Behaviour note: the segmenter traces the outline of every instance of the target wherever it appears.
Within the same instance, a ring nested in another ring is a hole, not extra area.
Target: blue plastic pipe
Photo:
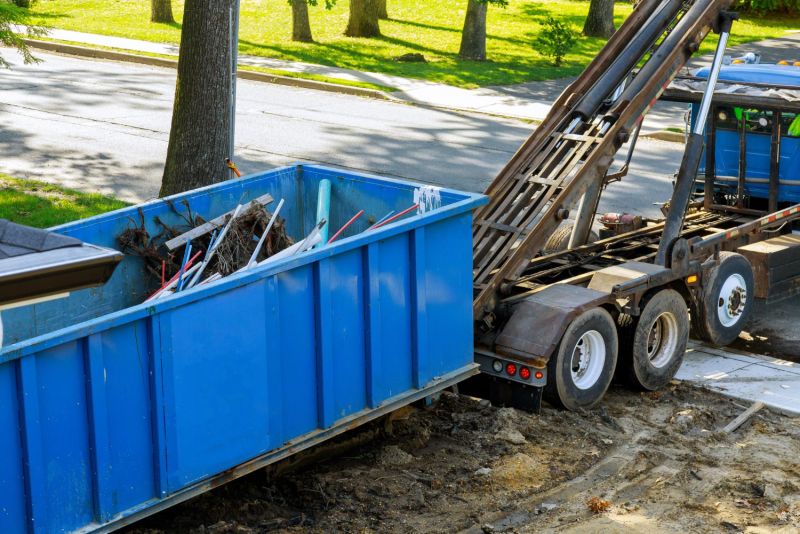
[[[327,179],[322,179],[319,184],[318,199],[316,217],[316,223],[318,224],[324,220],[330,220],[331,181]],[[325,224],[322,228],[321,233],[322,241],[314,247],[317,248],[323,246],[327,243],[329,231],[328,232],[329,225]]]

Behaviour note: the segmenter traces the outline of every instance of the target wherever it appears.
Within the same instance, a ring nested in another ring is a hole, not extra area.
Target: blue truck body
[[[771,151],[771,128],[755,125],[745,133],[746,149],[745,194],[751,198],[764,199],[769,198],[769,186]],[[795,119],[794,115],[785,113],[783,117],[784,128],[780,143],[780,152],[778,201],[786,203],[800,203],[800,137],[790,135],[787,128]],[[719,80],[733,82],[746,82],[800,89],[800,67],[770,64],[736,64],[722,67]],[[728,113],[728,122],[719,121],[715,133],[715,175],[718,184],[729,183],[734,188],[739,174],[740,150],[740,135],[737,129],[737,119],[733,113]],[[705,154],[701,160],[699,172],[701,176],[705,174],[706,160]],[[708,68],[696,71],[695,76],[704,78],[708,77]],[[699,104],[692,104],[692,126],[698,109]],[[751,113],[745,109],[742,113]]]
[[[148,283],[141,258],[128,254],[106,286],[72,293],[68,298],[2,312],[10,344],[0,351],[0,530],[4,534],[108,531],[203,492],[449,386],[477,372],[473,359],[472,279],[472,210],[486,201],[484,196],[441,189],[442,207],[363,234],[369,220],[412,206],[415,184],[311,165],[300,165],[270,171],[65,225],[53,230],[100,246],[117,247],[116,236],[142,218],[151,234],[158,233],[155,216],[172,225],[180,221],[167,202],[181,211],[183,199],[207,220],[266,193],[287,201],[282,212],[290,236],[303,237],[314,227],[317,187],[322,178],[332,181],[331,228],[337,229],[361,208],[367,212],[340,241],[153,302],[142,303]]]

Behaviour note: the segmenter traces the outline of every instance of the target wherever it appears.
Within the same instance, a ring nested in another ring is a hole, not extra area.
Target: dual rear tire
[[[687,306],[682,296],[676,290],[666,289],[652,295],[635,325],[623,330],[621,336],[612,315],[601,307],[584,312],[569,325],[556,352],[548,363],[548,381],[543,395],[551,404],[571,410],[589,409],[601,400],[616,375],[629,384],[639,389],[654,390],[663,387],[672,379],[682,363],[689,332],[689,318]]]
[[[614,378],[637,389],[651,391],[663,388],[672,380],[682,364],[690,332],[689,310],[685,298],[675,289],[662,289],[648,297],[640,315],[631,326],[618,328],[611,314],[601,307],[589,310],[575,318],[565,332],[557,350],[548,363],[548,382],[544,392],[545,398],[552,404],[571,410],[591,408],[601,400]],[[752,267],[745,257],[735,253],[722,252],[718,264],[706,273],[700,302],[693,311],[691,325],[697,337],[715,345],[727,345],[736,339],[752,313],[754,280]]]
[[[689,336],[689,317],[687,305],[681,294],[672,289],[665,289],[656,293],[648,300],[635,324],[624,330],[621,336],[621,349],[620,365],[617,376],[620,381],[635,388],[650,391],[662,388],[670,382],[682,364]]]

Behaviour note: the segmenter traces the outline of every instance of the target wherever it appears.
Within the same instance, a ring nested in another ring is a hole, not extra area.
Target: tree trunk
[[[228,155],[231,95],[230,34],[230,0],[185,0],[174,107],[167,156],[160,195],[165,196],[226,180],[230,174],[225,162]]]
[[[381,35],[378,16],[378,4],[379,0],[351,0],[350,4],[349,19],[345,35],[351,37],[377,37]]]
[[[583,34],[587,36],[596,37],[609,38],[615,32],[614,21],[614,0],[591,0],[588,15],[583,30]]]
[[[463,59],[483,61],[486,60],[486,27],[487,3],[476,0],[468,0],[468,3],[459,54],[459,57]]]
[[[388,20],[389,18],[387,8],[387,0],[378,0],[378,5],[377,10],[378,14],[378,18],[382,20]]]
[[[171,0],[151,0],[151,21],[159,23],[175,23],[171,5]]]
[[[292,40],[302,42],[313,42],[313,38],[310,25],[308,6],[307,0],[291,0],[293,29]]]

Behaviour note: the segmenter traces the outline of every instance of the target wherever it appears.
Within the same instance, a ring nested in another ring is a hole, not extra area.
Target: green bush
[[[537,50],[544,55],[553,58],[553,64],[557,67],[561,66],[564,57],[575,44],[577,42],[576,33],[569,25],[556,19],[549,15],[542,23],[543,29],[534,41]]]
[[[736,0],[733,7],[737,10],[762,13],[771,12],[796,13],[800,13],[800,0]]]

